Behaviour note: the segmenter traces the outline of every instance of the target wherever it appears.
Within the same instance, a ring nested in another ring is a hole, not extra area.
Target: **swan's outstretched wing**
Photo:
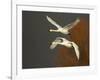
[[[57,39],[53,41],[50,47],[50,49],[53,49],[62,41]]]
[[[58,44],[51,44],[50,49],[54,49]]]
[[[79,61],[80,54],[78,45],[76,43],[72,42],[72,44],[74,48],[76,55]]]
[[[46,16],[47,20],[52,24],[58,28],[63,28],[59,25],[52,19],[48,16]]]
[[[68,29],[68,30],[72,28],[77,25],[80,21],[80,19],[78,17],[75,21],[65,26],[64,29]]]

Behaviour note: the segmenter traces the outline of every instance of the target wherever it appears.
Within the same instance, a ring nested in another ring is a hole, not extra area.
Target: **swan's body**
[[[70,41],[66,39],[61,37],[57,37],[56,40],[53,41],[50,47],[50,49],[54,49],[57,45],[62,45],[66,47],[71,48],[73,47],[75,51],[76,55],[79,61],[79,56],[80,52],[79,54],[79,49],[76,43]]]
[[[64,34],[69,34],[69,30],[75,26],[80,22],[80,19],[78,18],[73,22],[63,27],[56,23],[54,20],[47,16],[47,20],[52,24],[58,28],[56,30],[52,29],[50,29],[50,32],[60,32]]]

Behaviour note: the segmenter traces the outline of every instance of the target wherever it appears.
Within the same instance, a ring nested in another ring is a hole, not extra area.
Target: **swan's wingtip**
[[[47,20],[49,17],[50,16],[46,16]]]
[[[79,22],[80,22],[80,16],[79,18],[78,16],[76,20]]]
[[[80,58],[78,55],[77,57],[78,61]]]

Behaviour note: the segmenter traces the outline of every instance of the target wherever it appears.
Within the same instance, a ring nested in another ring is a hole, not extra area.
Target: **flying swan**
[[[80,56],[79,48],[77,44],[66,39],[61,37],[57,37],[52,43],[50,47],[50,49],[54,49],[57,45],[62,45],[66,47],[71,48],[73,47],[75,51],[77,59],[79,60],[79,54]]]
[[[73,22],[63,27],[58,24],[52,19],[48,16],[46,16],[47,20],[53,25],[57,27],[57,29],[56,30],[52,29],[50,29],[50,32],[59,32],[65,34],[69,34],[69,30],[75,26],[80,22],[80,19],[78,18]]]

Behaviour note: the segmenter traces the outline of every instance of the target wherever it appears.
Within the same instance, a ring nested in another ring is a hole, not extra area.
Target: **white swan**
[[[46,16],[47,20],[52,24],[57,27],[57,30],[51,29],[50,28],[50,32],[60,32],[64,34],[69,34],[69,30],[75,26],[80,22],[80,19],[78,18],[73,22],[63,27],[62,27],[58,24],[52,19],[48,16]]]
[[[77,44],[66,39],[61,37],[57,37],[52,43],[50,47],[50,49],[54,49],[57,45],[62,45],[66,47],[71,48],[73,47],[75,51],[78,61],[79,59],[79,54],[80,56],[79,48]]]

